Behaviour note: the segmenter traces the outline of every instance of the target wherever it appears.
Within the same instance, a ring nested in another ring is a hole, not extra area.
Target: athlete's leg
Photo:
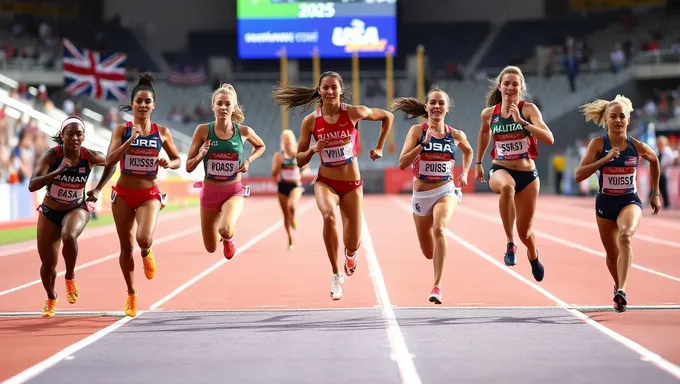
[[[118,197],[112,203],[112,211],[120,245],[120,249],[119,264],[125,280],[128,295],[126,302],[125,311],[126,315],[134,317],[137,312],[137,308],[136,303],[137,293],[134,287],[134,261],[133,257],[134,245],[134,239],[133,234],[135,223],[135,212],[131,207],[126,204],[124,200]]]
[[[339,275],[338,260],[338,235],[336,229],[336,217],[335,212],[336,208],[339,203],[339,196],[327,185],[318,181],[314,183],[314,189],[316,202],[323,219],[323,238],[329,260],[331,265],[333,275]]]
[[[85,209],[77,208],[67,213],[63,220],[63,226],[61,231],[62,249],[62,254],[64,259],[66,272],[65,273],[65,282],[68,302],[74,304],[78,298],[78,289],[75,280],[75,273],[74,271],[78,254],[78,245],[77,240],[80,235],[89,221],[91,216],[90,212]]]
[[[141,251],[145,276],[149,279],[153,279],[156,272],[156,265],[155,258],[152,251],[153,238],[155,231],[159,210],[161,210],[161,202],[156,199],[152,199],[145,202],[137,208],[136,215],[137,228],[136,235],[136,241]]]
[[[296,229],[296,207],[303,194],[304,190],[301,186],[293,189],[290,193],[288,197],[288,209],[291,225],[293,229]]]
[[[53,317],[55,314],[55,310],[57,295],[55,289],[55,283],[57,274],[56,269],[58,261],[58,254],[60,239],[60,228],[41,213],[38,218],[37,227],[37,248],[41,261],[40,274],[42,283],[48,298],[42,312],[42,316],[47,317]]]
[[[348,193],[340,200],[339,205],[343,227],[343,241],[345,250],[344,252],[345,260],[344,267],[345,273],[349,276],[353,275],[356,269],[357,256],[357,252],[361,243],[363,202],[363,185]]]
[[[423,216],[419,216],[414,213],[413,216],[415,224],[418,239],[421,251],[427,259],[433,259],[434,251],[434,244],[433,219],[433,215]]]
[[[518,235],[523,244],[527,247],[527,254],[531,265],[533,277],[539,282],[543,280],[544,274],[544,266],[538,258],[538,252],[536,248],[535,239],[532,228],[533,217],[536,209],[536,203],[540,188],[540,183],[537,177],[519,193],[515,195],[514,203],[517,208],[517,218],[516,223]]]
[[[218,226],[218,232],[223,240],[224,248],[224,255],[227,259],[231,259],[235,253],[235,248],[234,239],[236,223],[243,210],[245,202],[245,197],[241,196],[232,196],[221,206],[222,215],[222,219]]]
[[[506,251],[504,261],[506,265],[511,266],[516,264],[516,246],[514,242],[514,225],[516,217],[516,209],[514,199],[516,184],[510,173],[502,168],[493,172],[489,180],[489,184],[490,188],[494,193],[499,194],[499,210],[506,237]]]
[[[283,215],[284,227],[288,240],[289,248],[292,244],[292,234],[291,236],[292,218],[290,217],[289,202],[289,197],[281,193],[277,194],[279,204]]]
[[[444,267],[444,263],[448,250],[448,243],[446,239],[445,231],[449,223],[458,204],[458,197],[449,195],[441,198],[433,207],[433,223],[432,228],[434,244],[433,264],[434,268],[434,286],[440,287]]]
[[[619,279],[617,289],[625,292],[627,283],[628,273],[633,257],[632,238],[640,222],[642,211],[640,207],[634,204],[629,204],[622,209],[617,219],[618,232],[617,237],[617,241],[619,248],[619,254],[617,267]]]
[[[605,219],[601,217],[596,217],[597,224],[601,241],[606,253],[606,265],[614,281],[615,289],[618,289],[619,283],[619,278],[617,266],[619,255],[618,235],[619,229],[616,221]]]
[[[207,252],[212,253],[216,251],[218,242],[220,238],[218,230],[218,225],[221,213],[221,211],[210,210],[202,207],[200,210],[202,236],[205,248]]]

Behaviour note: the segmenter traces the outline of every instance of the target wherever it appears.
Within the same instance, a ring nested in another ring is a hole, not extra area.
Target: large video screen
[[[383,57],[390,47],[396,51],[397,37],[396,0],[330,0],[326,1],[292,0],[237,0],[238,55],[242,59],[270,59],[279,57],[281,49],[285,47],[288,58],[295,59],[311,58],[316,48],[321,58],[350,58],[355,51],[361,58],[374,57]]]

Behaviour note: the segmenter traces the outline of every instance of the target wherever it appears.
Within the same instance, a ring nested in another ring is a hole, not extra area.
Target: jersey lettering
[[[138,138],[140,137],[136,138],[130,146],[141,147],[159,149],[158,147],[159,141],[157,140],[150,140],[146,138]]]
[[[635,187],[635,177],[636,171],[635,167],[627,167],[605,166],[603,169],[602,176],[603,192],[609,194],[623,194],[630,193]]]
[[[349,142],[342,146],[326,147],[321,151],[321,158],[324,164],[345,163],[352,159],[353,155],[353,146],[351,142]]]
[[[454,151],[451,145],[447,143],[442,144],[442,143],[430,141],[424,148],[423,151],[434,152],[440,152],[453,153]]]
[[[75,189],[53,183],[49,191],[49,195],[59,202],[67,203],[71,203],[75,201],[79,201],[83,196],[83,189]]]
[[[129,148],[125,158],[125,169],[137,173],[155,173],[158,159],[157,156],[157,151],[153,149],[137,148]]]
[[[209,154],[207,165],[208,174],[215,180],[227,180],[236,173],[239,168],[238,154],[236,153],[214,152]]]
[[[514,160],[528,157],[529,147],[525,134],[522,132],[514,132],[516,133],[503,134],[496,137],[495,145],[496,159],[499,160]]]

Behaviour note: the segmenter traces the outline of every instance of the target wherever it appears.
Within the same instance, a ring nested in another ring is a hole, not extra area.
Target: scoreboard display
[[[238,54],[241,59],[271,59],[279,57],[281,49],[285,48],[287,57],[293,59],[311,58],[316,48],[320,58],[350,58],[355,51],[363,58],[372,57],[384,57],[390,46],[396,53],[397,33],[396,0],[335,0],[323,1],[297,0],[237,0],[237,20]]]

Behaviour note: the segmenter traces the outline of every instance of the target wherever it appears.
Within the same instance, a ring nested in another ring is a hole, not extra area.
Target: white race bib
[[[353,157],[353,146],[351,142],[343,146],[325,147],[321,152],[321,158],[324,163],[329,163],[344,162]]]
[[[229,160],[213,159],[209,159],[207,163],[207,170],[209,175],[214,176],[229,177],[236,173],[239,167],[239,164],[237,160]]]
[[[127,154],[125,158],[125,169],[127,170],[143,172],[152,172],[156,170],[157,163],[158,159],[157,157],[143,156],[139,156]]]
[[[526,138],[516,140],[500,141],[496,141],[496,153],[498,158],[520,155],[528,153],[528,144]]]
[[[296,168],[283,168],[280,173],[282,180],[287,181],[298,181],[300,177],[299,170]]]
[[[625,191],[635,187],[635,181],[636,171],[634,167],[604,167],[602,178],[602,188],[611,191]]]
[[[419,164],[419,174],[425,176],[430,176],[443,177],[451,175],[452,167],[452,161],[429,161],[420,159]]]
[[[68,203],[78,200],[82,199],[83,195],[83,189],[73,189],[64,187],[56,184],[52,184],[49,192],[50,196],[57,200]]]

